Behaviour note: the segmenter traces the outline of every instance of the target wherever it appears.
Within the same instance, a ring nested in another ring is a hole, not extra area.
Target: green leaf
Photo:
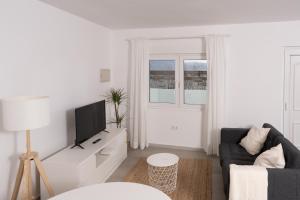
[[[119,115],[119,106],[127,99],[127,95],[126,92],[124,92],[123,88],[112,88],[104,95],[107,102],[114,104],[115,114],[115,120],[110,122],[111,123],[116,123],[117,125],[117,127],[121,127],[121,124],[124,118],[125,118],[125,114]]]

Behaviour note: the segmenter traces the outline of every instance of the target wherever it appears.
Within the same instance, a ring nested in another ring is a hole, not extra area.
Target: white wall
[[[103,92],[110,87],[109,83],[100,83],[99,78],[100,68],[110,68],[111,32],[107,29],[62,11],[36,0],[9,0],[1,2],[0,14],[0,98],[16,95],[49,95],[51,102],[51,124],[47,127],[32,131],[32,143],[33,149],[39,152],[42,158],[64,147],[74,139],[74,122],[72,108],[102,99]],[[4,132],[1,127],[0,136],[0,199],[9,199],[16,173],[19,153],[26,151],[24,133],[12,133]]]
[[[293,22],[263,23],[207,26],[191,27],[169,28],[138,29],[118,31],[114,32],[113,47],[113,69],[114,73],[113,82],[115,87],[126,87],[126,83],[128,63],[128,43],[126,39],[141,37],[168,37],[193,36],[209,34],[228,34],[227,43],[229,44],[227,77],[226,86],[226,126],[231,127],[244,127],[253,125],[260,126],[265,122],[271,123],[282,131],[283,125],[283,78],[284,46],[300,46],[300,21]],[[165,133],[159,129],[167,121],[160,121],[155,119],[156,115],[147,121],[154,121],[151,132],[149,137],[153,139],[153,135],[160,135],[162,138]],[[162,143],[183,144],[186,146],[193,146],[189,143],[182,142],[188,135],[188,131],[175,140],[161,141],[158,136],[156,140],[151,142]],[[186,118],[182,124],[189,124],[188,122],[192,118]],[[171,124],[176,122],[172,117],[167,123]]]

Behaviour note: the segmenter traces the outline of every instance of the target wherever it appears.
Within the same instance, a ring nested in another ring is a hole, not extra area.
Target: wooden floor
[[[108,180],[108,182],[119,181],[123,181],[126,176],[134,167],[140,159],[141,158],[145,158],[152,154],[164,152],[173,153],[184,159],[212,159],[213,163],[212,172],[212,200],[225,200],[225,196],[223,190],[223,186],[221,170],[218,159],[217,157],[209,157],[202,151],[194,151],[174,149],[157,147],[149,147],[149,148],[143,151],[139,150],[135,150],[129,149],[127,158],[115,172]]]

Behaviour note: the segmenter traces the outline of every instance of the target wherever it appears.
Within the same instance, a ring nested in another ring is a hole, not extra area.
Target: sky
[[[150,65],[150,70],[153,71],[174,71],[175,69],[176,61],[174,60],[151,60],[149,61]],[[184,60],[184,70],[187,71],[206,71],[207,69],[207,60]]]

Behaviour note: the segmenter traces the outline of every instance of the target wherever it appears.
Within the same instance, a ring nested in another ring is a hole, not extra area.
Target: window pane
[[[173,103],[173,105],[176,101],[175,86],[175,69],[176,61],[174,60],[150,60],[149,62],[150,74],[150,78],[149,82],[150,88],[149,101],[152,103]]]
[[[184,60],[184,103],[187,104],[197,105],[198,104],[206,104],[207,100],[207,60],[193,59]]]

